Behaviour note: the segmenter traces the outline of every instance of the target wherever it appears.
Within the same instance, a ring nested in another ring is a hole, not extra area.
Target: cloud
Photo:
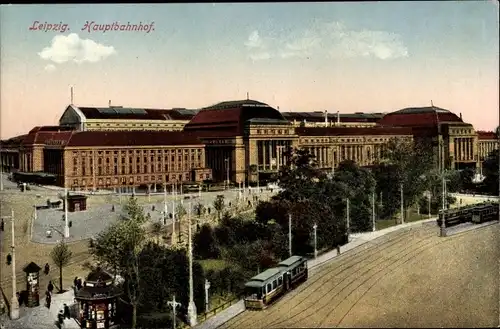
[[[44,71],[50,72],[54,71],[56,68],[56,66],[52,64],[47,64],[49,65],[46,65],[44,69],[46,70]]]
[[[45,47],[38,55],[45,60],[51,61],[58,64],[65,63],[70,61],[78,63],[88,62],[95,63],[117,53],[113,46],[106,46],[89,39],[81,39],[77,34],[73,33],[67,36],[59,35],[53,38],[49,47]]]
[[[371,57],[383,60],[387,60],[409,56],[408,50],[398,34],[384,31],[375,31],[363,29],[359,30],[348,29],[342,22],[335,22],[323,23],[319,22],[314,24],[307,29],[291,35],[283,36],[279,38],[263,37],[257,31],[253,31],[249,36],[245,44],[249,53],[249,57],[253,60],[264,60],[272,58],[309,58],[313,56],[325,56],[337,58]]]

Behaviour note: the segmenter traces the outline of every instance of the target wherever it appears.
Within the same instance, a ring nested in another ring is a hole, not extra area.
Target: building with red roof
[[[449,168],[477,167],[479,162],[497,146],[496,137],[492,132],[476,132],[472,126],[450,111],[437,107],[408,108],[389,113],[362,113],[346,114],[322,112],[282,112],[260,101],[247,99],[223,102],[200,109],[163,109],[129,108],[115,106],[101,107],[79,107],[71,104],[65,109],[58,126],[35,127],[27,134],[1,142],[0,160],[3,170],[27,172],[42,172],[55,175],[58,185],[76,189],[132,188],[143,184],[151,187],[208,180],[239,182],[251,182],[268,179],[287,163],[286,151],[291,148],[307,148],[315,157],[320,168],[328,170],[345,160],[353,160],[366,167],[380,159],[382,146],[392,138],[413,139],[432,149],[435,155],[436,167]]]

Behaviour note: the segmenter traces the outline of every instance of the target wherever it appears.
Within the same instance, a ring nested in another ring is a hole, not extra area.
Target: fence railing
[[[199,322],[203,322],[205,321],[209,318],[224,310],[241,300],[241,296],[239,297],[234,297],[231,299],[208,311],[198,315],[198,320]]]

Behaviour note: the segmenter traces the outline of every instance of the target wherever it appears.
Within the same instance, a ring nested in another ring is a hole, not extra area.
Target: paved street
[[[111,223],[119,218],[122,213],[122,206],[119,202],[117,196],[114,199],[116,203],[92,203],[91,199],[103,198],[102,196],[96,195],[89,196],[87,210],[85,211],[68,213],[68,220],[72,222],[72,226],[70,229],[70,238],[65,239],[70,242],[90,238],[96,235],[104,229]],[[64,232],[64,212],[60,209],[43,209],[37,211],[37,215],[32,227],[32,241],[40,243],[57,243]],[[239,191],[231,190],[233,191],[209,192],[201,193],[201,199],[198,193],[178,195],[175,202],[173,195],[167,195],[167,213],[171,213],[174,204],[177,209],[177,204],[182,203],[186,210],[190,203],[193,208],[198,202],[211,209],[211,213],[214,213],[213,204],[218,194],[224,195],[227,207],[231,201],[232,206],[236,204],[239,197]],[[152,221],[163,222],[164,204],[161,193],[147,197],[140,197],[144,202],[144,213],[150,215]],[[271,195],[271,191],[263,191],[263,193],[258,193],[260,200],[267,198]],[[121,195],[122,204],[125,204],[130,195]],[[255,191],[246,194],[247,200],[255,195]],[[40,198],[39,205],[43,205],[47,198]],[[46,232],[52,231],[52,237],[48,238]],[[172,224],[171,219],[167,219],[166,225]],[[113,204],[115,208],[115,212],[111,212]]]

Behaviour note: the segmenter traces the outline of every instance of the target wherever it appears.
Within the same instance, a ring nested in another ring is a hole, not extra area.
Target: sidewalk
[[[431,218],[429,219],[423,220],[390,227],[379,231],[351,234],[350,237],[350,242],[343,246],[341,246],[341,254],[360,246],[386,234],[415,226],[422,225],[426,223],[436,221],[436,218]],[[196,326],[197,329],[215,329],[245,311],[244,301],[240,300],[235,304],[222,311]],[[337,250],[332,250],[315,259],[309,260],[308,265],[309,270],[312,270],[324,264],[337,257]],[[314,276],[314,271],[310,272],[310,276]]]
[[[20,318],[17,320],[11,320],[7,317],[2,320],[6,329],[45,329],[56,328],[55,322],[59,311],[63,309],[63,304],[66,304],[71,307],[74,302],[74,293],[72,288],[71,290],[62,294],[58,294],[54,293],[53,295],[50,310],[45,305],[45,297],[44,293],[40,293],[40,306],[31,308],[24,306],[20,307]],[[74,319],[65,319],[63,329],[76,329],[80,328]]]

